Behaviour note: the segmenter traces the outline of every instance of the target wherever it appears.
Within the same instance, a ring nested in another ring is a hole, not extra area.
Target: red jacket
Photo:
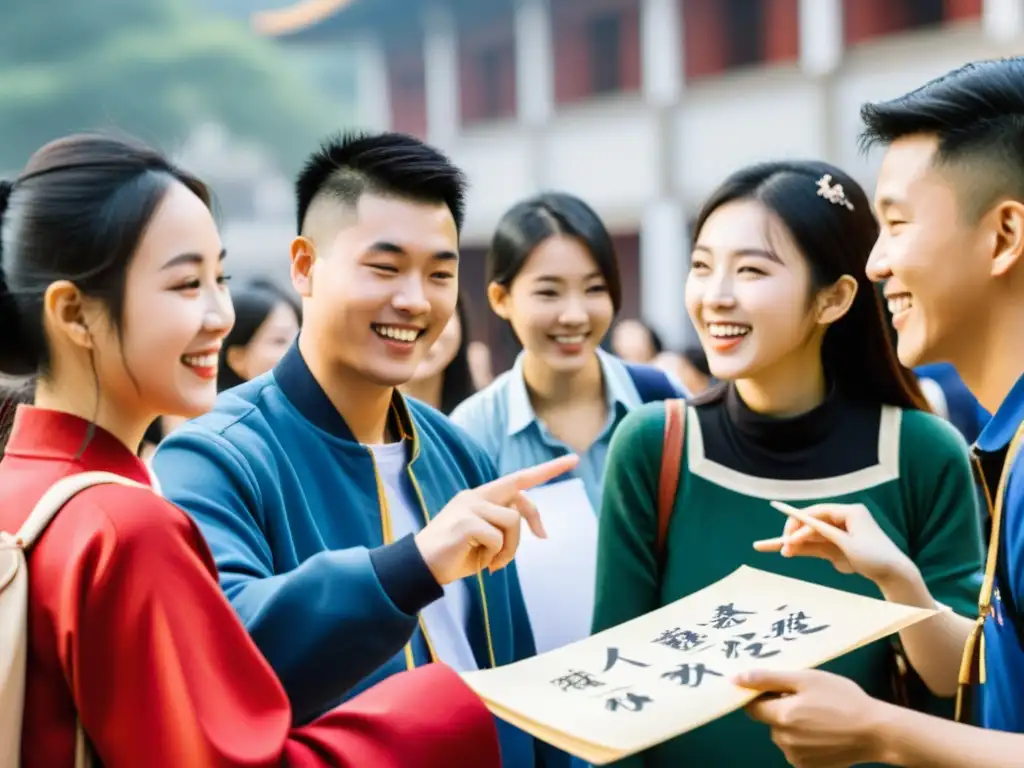
[[[435,664],[395,676],[308,725],[294,729],[286,693],[220,591],[212,558],[195,524],[182,511],[149,490],[109,485],[86,489],[63,508],[29,554],[29,651],[22,751],[25,768],[73,766],[75,719],[79,717],[100,760],[105,767],[352,766],[360,768],[471,766],[483,768],[500,765],[495,725],[485,707],[449,668]],[[151,481],[143,463],[112,435],[97,429],[87,444],[88,424],[74,416],[21,406],[0,469],[0,529],[15,532],[46,489],[64,475],[91,470],[114,472],[147,485]]]

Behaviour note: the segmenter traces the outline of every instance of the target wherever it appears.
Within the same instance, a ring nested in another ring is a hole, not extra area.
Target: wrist
[[[929,593],[919,569],[907,556],[902,559],[888,567],[875,578],[875,582],[887,600],[895,602],[915,604],[921,601],[921,596]]]
[[[865,734],[870,750],[869,762],[897,766],[905,766],[905,756],[902,749],[905,739],[901,737],[900,723],[901,707],[872,698],[868,718],[869,732]]]

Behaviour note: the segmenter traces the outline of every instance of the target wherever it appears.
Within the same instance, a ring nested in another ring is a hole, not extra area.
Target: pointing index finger
[[[829,541],[834,543],[846,533],[842,529],[792,506],[778,501],[772,501],[769,505],[786,515],[799,521],[816,532]]]
[[[510,504],[517,494],[543,484],[575,468],[579,462],[579,456],[571,454],[530,467],[522,469],[478,487],[477,491],[486,499],[496,504]]]

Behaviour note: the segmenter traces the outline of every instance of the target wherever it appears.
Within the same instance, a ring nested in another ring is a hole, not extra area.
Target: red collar
[[[151,478],[145,464],[128,448],[109,432],[79,417],[64,413],[20,404],[16,412],[11,434],[5,450],[6,456],[69,462],[81,466],[83,470],[112,472],[147,485],[152,485]]]

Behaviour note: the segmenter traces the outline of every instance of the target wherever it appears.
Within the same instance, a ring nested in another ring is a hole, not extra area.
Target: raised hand
[[[439,584],[444,585],[473,574],[485,568],[496,572],[511,562],[518,547],[522,519],[526,520],[533,533],[541,538],[547,538],[539,513],[524,491],[543,484],[573,469],[580,461],[576,455],[569,455],[515,472],[476,488],[459,493],[445,507],[414,539],[429,569]]]
[[[841,573],[857,573],[879,584],[891,579],[896,574],[916,570],[912,562],[888,537],[878,525],[868,508],[860,504],[820,504],[800,509],[775,500],[771,505],[788,516],[781,537],[754,542],[754,549],[763,552],[780,552],[784,557],[807,556],[829,560]]]

